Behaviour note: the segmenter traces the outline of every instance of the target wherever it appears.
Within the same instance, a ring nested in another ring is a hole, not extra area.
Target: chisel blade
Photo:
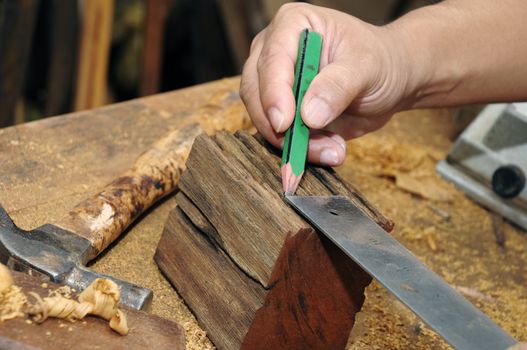
[[[518,342],[510,336],[436,274],[419,261],[412,253],[368,217],[347,198],[340,196],[318,197],[286,196],[286,200],[316,228],[330,239],[343,251],[369,274],[376,279],[436,332],[455,348],[461,350],[476,349],[503,350]]]

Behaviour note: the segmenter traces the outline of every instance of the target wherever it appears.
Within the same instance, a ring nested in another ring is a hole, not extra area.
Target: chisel
[[[306,29],[302,31],[299,45],[295,70],[295,77],[293,89],[296,105],[294,121],[286,133],[283,150],[281,168],[283,191],[286,194],[294,194],[304,173],[309,139],[309,129],[303,122],[301,115],[301,106],[303,98],[311,82],[318,72],[322,42],[321,36],[317,33]]]

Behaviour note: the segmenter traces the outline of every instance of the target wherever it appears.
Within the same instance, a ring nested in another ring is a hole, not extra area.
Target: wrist
[[[443,106],[448,97],[469,73],[462,60],[456,59],[455,45],[447,40],[449,27],[456,18],[455,11],[447,6],[440,4],[415,10],[385,27],[392,37],[391,43],[397,47],[402,61],[401,65],[407,76],[407,82],[405,92],[405,108],[422,108]]]

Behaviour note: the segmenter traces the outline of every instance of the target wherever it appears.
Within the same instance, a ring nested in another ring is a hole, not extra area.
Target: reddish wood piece
[[[271,279],[271,287],[265,299],[264,305],[258,310],[245,338],[241,348],[246,350],[269,349],[344,349],[357,312],[359,312],[364,300],[364,289],[372,280],[357,264],[350,263],[349,258],[325,237],[319,235],[311,229],[303,229],[287,238],[275,266]]]

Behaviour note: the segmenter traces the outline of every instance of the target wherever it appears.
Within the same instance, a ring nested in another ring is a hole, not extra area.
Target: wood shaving
[[[35,292],[28,293],[35,299],[34,303],[30,304],[21,289],[13,284],[13,280],[10,270],[0,263],[0,322],[25,315],[23,309],[28,303],[27,313],[32,316],[35,323],[42,323],[50,317],[65,319],[71,322],[82,319],[89,314],[101,317],[109,321],[110,328],[122,335],[126,335],[129,331],[125,314],[118,308],[120,297],[119,287],[113,281],[106,279],[96,279],[78,296],[78,301],[70,299],[74,290],[67,286],[63,286],[49,292],[49,296],[43,298]],[[24,321],[30,325],[31,320]],[[62,323],[59,327],[63,327]]]
[[[109,326],[115,331],[122,335],[126,335],[129,331],[126,318],[124,314],[121,310],[117,310],[117,311],[114,315],[110,320]]]
[[[362,165],[370,174],[380,177],[386,177],[395,180],[395,185],[399,188],[405,191],[426,199],[449,202],[453,200],[453,192],[450,186],[438,181],[438,177],[434,170],[436,161],[444,158],[444,154],[432,148],[420,147],[410,144],[402,144],[386,139],[379,140],[372,138],[367,142],[362,142],[354,143],[350,150],[354,159],[353,161]]]
[[[0,322],[18,317],[25,316],[22,310],[27,302],[26,296],[22,293],[21,289],[13,284],[13,280],[9,269],[0,263]]]
[[[70,321],[80,320],[93,310],[93,305],[89,303],[80,303],[71,299],[68,299],[58,294],[52,297],[46,297],[42,299],[38,294],[31,292],[29,294],[36,299],[36,303],[29,308],[28,313],[33,316],[33,320],[38,323],[42,323],[49,317],[61,318]]]
[[[28,313],[33,316],[33,320],[38,323],[42,323],[49,317],[53,317],[67,320],[71,322],[82,319],[89,314],[101,317],[109,321],[109,325],[113,330],[122,335],[126,335],[129,331],[125,314],[118,307],[120,296],[119,287],[111,280],[99,278],[93,281],[79,296],[77,301],[71,299],[72,289],[66,286],[62,287],[50,292],[49,297],[41,298],[37,293],[29,293],[36,299],[36,303],[29,308]]]
[[[444,189],[442,186],[438,185],[432,177],[418,178],[413,174],[401,173],[397,173],[395,176],[395,182],[396,186],[408,192],[419,196],[423,198],[430,199],[436,201],[443,201],[448,202],[452,200],[452,194]]]
[[[455,289],[465,296],[476,299],[477,300],[488,302],[496,302],[496,299],[491,296],[485,294],[473,288],[461,286],[454,286]]]
[[[107,320],[109,320],[116,314],[118,303],[120,299],[120,293],[119,288],[116,283],[108,279],[97,278],[79,296],[79,302],[86,302],[95,306],[90,313],[101,317]]]

